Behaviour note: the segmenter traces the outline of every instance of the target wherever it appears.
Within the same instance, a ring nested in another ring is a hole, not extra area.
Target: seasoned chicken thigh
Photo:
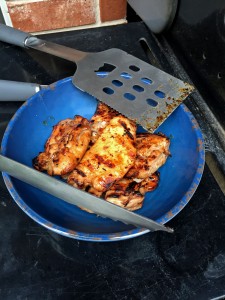
[[[148,177],[155,172],[166,162],[168,155],[170,155],[169,149],[170,141],[167,137],[161,134],[139,133],[141,134],[137,134],[136,142],[137,156],[134,164],[131,168],[126,175],[127,178],[133,178],[144,179]]]
[[[33,164],[36,169],[42,171],[46,171],[50,175],[64,175],[70,172],[74,169],[81,159],[85,153],[88,147],[90,141],[91,133],[91,129],[88,120],[80,116],[75,116],[75,119],[66,119],[60,122],[54,126],[53,131],[46,143],[44,152],[42,152],[34,159]]]
[[[99,192],[103,192],[110,188],[111,185],[116,181],[121,180],[134,163],[136,156],[135,139],[136,141],[136,127],[135,123],[121,115],[118,116],[113,118],[105,128],[100,136],[92,147],[87,151],[82,159],[73,172],[68,176],[68,183],[78,188],[85,189],[90,186]]]
[[[108,201],[122,207],[132,211],[141,208],[143,204],[144,199],[146,192],[153,191],[158,185],[159,177],[159,173],[155,173],[148,177],[142,181],[138,182],[132,179],[124,178],[114,183],[110,189],[106,192],[104,198]]]
[[[98,138],[102,133],[104,129],[109,123],[112,118],[119,115],[119,113],[105,104],[101,102],[99,102],[98,105],[96,112],[91,119],[91,128],[92,132],[91,139],[91,145],[92,145],[96,142]]]
[[[156,135],[156,134],[143,133],[141,134],[137,134],[136,141],[137,156],[134,164],[127,173],[124,178],[113,184],[113,185],[105,194],[105,199],[117,205],[133,211],[138,209],[142,207],[144,199],[146,192],[152,191],[158,186],[159,178],[159,174],[155,171],[164,164],[169,154],[169,139],[164,136],[160,134]]]

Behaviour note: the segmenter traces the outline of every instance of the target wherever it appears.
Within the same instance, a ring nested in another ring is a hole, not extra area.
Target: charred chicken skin
[[[156,172],[150,176],[143,180],[137,181],[133,179],[125,178],[125,177],[120,180],[115,182],[106,192],[102,193],[90,186],[86,187],[86,191],[98,197],[104,198],[105,200],[124,208],[133,211],[138,209],[142,207],[145,196],[146,193],[154,190],[157,188],[159,180],[159,173]],[[82,208],[90,213],[92,211]]]
[[[135,123],[126,118],[121,115],[118,116],[113,118],[105,128],[100,136],[92,147],[87,151],[82,159],[73,172],[68,176],[68,183],[78,188],[85,189],[89,186],[100,192],[103,192],[110,188],[115,181],[121,180],[134,163],[136,156],[135,139],[136,141],[136,127]]]
[[[155,173],[150,176],[139,182],[136,181],[132,179],[126,178],[124,178],[113,184],[113,185],[105,194],[104,198],[108,201],[117,205],[125,208],[132,211],[141,208],[143,204],[144,199],[146,192],[152,191],[157,188],[159,179],[159,173]]]
[[[113,186],[105,193],[104,198],[108,201],[125,208],[133,211],[138,209],[142,207],[144,199],[146,193],[154,190],[158,186],[159,178],[159,174],[155,172],[165,163],[167,158],[170,154],[169,149],[170,142],[168,138],[161,134],[154,134],[144,133],[142,134],[137,134],[136,141],[136,145],[137,153],[135,161],[133,166],[129,170],[123,179],[113,184]]]
[[[44,152],[42,152],[34,159],[33,164],[36,169],[42,171],[46,171],[50,175],[64,175],[74,170],[74,169],[81,159],[85,153],[88,147],[90,140],[91,134],[91,130],[90,125],[88,120],[80,116],[75,116],[75,119],[66,119],[60,122],[54,126],[53,131],[46,143]]]
[[[137,156],[134,165],[130,169],[126,175],[127,178],[133,178],[144,179],[148,177],[155,172],[166,162],[167,158],[170,154],[169,150],[170,140],[165,136],[161,134],[142,133],[137,135],[136,142]]]

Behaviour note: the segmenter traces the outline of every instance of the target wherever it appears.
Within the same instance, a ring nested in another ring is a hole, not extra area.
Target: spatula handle
[[[22,82],[11,81],[5,80],[0,80],[0,101],[24,101],[33,95],[37,92],[46,87],[47,86],[42,86],[38,84],[34,83]]]
[[[63,45],[61,45],[40,39],[35,36],[30,34],[8,26],[1,24],[0,25],[0,41],[6,42],[15,45],[22,47],[36,49],[36,50],[51,54],[73,62],[77,62],[83,59],[87,54],[86,52],[81,51],[67,47]]]
[[[26,33],[17,29],[7,26],[3,24],[0,24],[0,40],[4,42],[22,47],[25,47],[25,42],[27,38],[31,36],[29,33]]]

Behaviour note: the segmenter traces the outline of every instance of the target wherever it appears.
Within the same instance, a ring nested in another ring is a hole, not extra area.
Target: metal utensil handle
[[[162,225],[152,220],[137,214],[129,211],[116,205],[94,196],[86,192],[77,189],[67,184],[24,165],[6,157],[0,154],[0,171],[6,172],[12,176],[21,180],[41,190],[46,192],[71,204],[78,206],[87,208],[99,215],[110,218],[114,220],[118,220],[123,222],[127,224],[131,224],[137,227],[146,228],[152,231],[160,230],[172,233],[173,230]]]
[[[46,41],[45,41],[34,36],[28,33],[26,33],[22,31],[2,24],[0,24],[0,41],[6,42],[15,45],[19,46],[24,48],[25,47],[31,48],[60,57],[73,62],[77,62],[83,59],[88,53],[84,52],[74,49],[61,45]]]
[[[30,48],[56,56],[73,62],[77,62],[81,60],[85,57],[86,57],[88,53],[84,52],[74,49],[61,45],[43,40],[35,37],[34,36],[30,36],[30,37],[26,39],[25,44],[26,47]]]
[[[42,89],[46,87],[47,86],[42,86],[38,84],[34,83],[20,82],[4,80],[0,80],[0,101],[24,101]]]
[[[25,47],[25,41],[28,37],[32,36],[28,33],[26,33],[17,29],[7,26],[3,24],[0,24],[0,40],[4,42],[5,42],[22,47]]]

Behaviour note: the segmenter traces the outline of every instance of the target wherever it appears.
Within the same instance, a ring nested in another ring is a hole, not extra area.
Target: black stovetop
[[[206,165],[200,185],[190,202],[168,225],[176,229],[173,235],[161,232],[150,233],[140,237],[124,241],[108,243],[83,242],[58,235],[40,226],[23,213],[11,198],[1,178],[0,184],[0,299],[120,299],[211,299],[225,295],[225,220],[224,216],[225,206],[225,198],[207,165]],[[151,63],[182,79],[189,79],[164,37],[157,38],[150,34],[142,22],[136,22],[117,26],[47,35],[43,38],[82,50],[91,51],[98,51],[113,47],[118,47],[146,61],[150,59]],[[75,67],[72,63],[44,54],[0,43],[0,79],[36,82],[43,84],[48,84],[74,74]],[[202,129],[206,142],[207,152],[215,154],[221,158],[224,153],[220,145],[220,138],[211,127],[211,121],[213,117],[206,104],[197,91],[186,103],[197,119]],[[21,103],[16,102],[0,103],[0,136],[2,136],[8,122]],[[223,162],[219,158],[220,165],[223,170]]]

